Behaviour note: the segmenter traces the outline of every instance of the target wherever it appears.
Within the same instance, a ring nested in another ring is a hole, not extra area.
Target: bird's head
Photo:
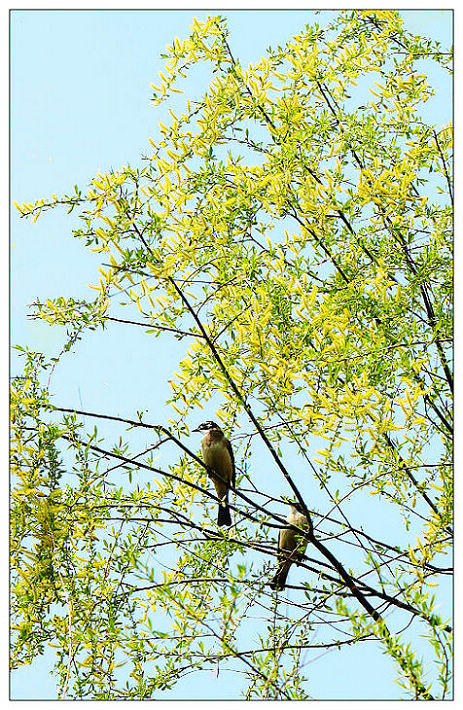
[[[198,432],[204,432],[214,430],[221,431],[221,430],[220,426],[216,423],[212,421],[206,421],[198,426],[196,429],[195,429],[191,431]]]
[[[301,514],[305,515],[305,513],[302,507],[302,506],[298,500],[294,500],[296,501],[291,501],[290,506],[292,508],[297,512]]]

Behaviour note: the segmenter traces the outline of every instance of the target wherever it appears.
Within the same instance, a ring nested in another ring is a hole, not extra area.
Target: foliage
[[[196,64],[212,76],[203,97],[186,101],[182,114],[169,109],[171,120],[139,167],[127,166],[96,176],[87,191],[17,207],[25,218],[62,205],[78,210],[82,225],[73,234],[103,258],[95,300],[53,299],[34,305],[33,316],[69,328],[62,356],[86,329],[101,328],[113,321],[143,326],[163,349],[174,335],[180,357],[170,380],[173,417],[169,423],[54,407],[49,395],[55,363],[25,350],[26,368],[13,384],[12,597],[13,667],[29,662],[49,644],[56,649],[61,698],[158,698],[187,674],[202,670],[244,672],[246,698],[299,699],[312,696],[306,653],[372,644],[390,658],[405,698],[451,698],[451,637],[448,585],[452,536],[452,127],[427,125],[424,106],[433,93],[422,68],[424,59],[450,71],[450,55],[428,40],[410,35],[395,11],[344,11],[326,26],[309,26],[246,70],[232,54],[225,22],[220,16],[193,22],[191,36],[168,47],[160,86],[154,88],[154,104],[174,101],[173,93]],[[183,440],[203,406],[221,422],[235,449],[239,477],[232,505],[235,526],[225,530],[214,525],[216,499],[201,461]],[[276,537],[286,515],[284,501],[296,497],[303,502],[315,529],[302,562],[291,570],[287,591],[271,593],[267,584],[276,565]],[[175,447],[170,465],[159,468],[156,452],[169,443]],[[155,438],[147,450],[139,451],[131,435],[141,430]],[[383,521],[381,539],[367,529],[376,517]],[[94,424],[112,422],[112,435],[100,436]],[[342,698],[342,678],[332,692]]]

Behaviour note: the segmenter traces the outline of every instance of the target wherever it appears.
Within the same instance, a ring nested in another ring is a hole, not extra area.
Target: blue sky
[[[163,63],[159,55],[174,37],[186,35],[193,16],[206,17],[207,11],[66,11],[16,11],[11,15],[11,198],[19,202],[31,202],[39,197],[72,192],[75,184],[84,187],[96,173],[131,162],[136,164],[140,155],[149,151],[148,137],[158,137],[158,122],[163,115],[150,105],[151,83],[156,83]],[[26,343],[40,350],[58,349],[61,343],[61,333],[43,324],[26,320],[27,306],[33,299],[64,295],[87,297],[87,285],[94,280],[99,258],[72,237],[70,230],[79,223],[74,216],[58,210],[49,213],[34,223],[21,219],[13,207],[11,214],[11,262],[12,284],[11,313],[12,343]],[[310,11],[267,11],[223,11],[228,21],[232,49],[244,64],[258,59],[270,44],[282,43],[307,22],[324,20]],[[411,29],[447,43],[450,29],[450,13],[439,11],[406,11],[403,15]],[[427,105],[431,121],[439,118],[443,101],[448,104],[448,120],[451,116],[447,83]],[[75,398],[75,392],[70,392],[69,372],[62,370],[63,396]],[[120,354],[122,363],[131,368],[131,343]],[[88,355],[94,365],[95,345],[102,333],[94,333]],[[135,407],[130,400],[130,390],[124,392],[126,406]],[[112,383],[108,380],[102,383],[107,398]],[[85,342],[79,355],[85,356]]]
[[[148,151],[148,137],[157,138],[160,115],[150,104],[150,83],[156,84],[163,63],[159,55],[174,36],[185,37],[194,15],[200,19],[215,11],[71,11],[14,11],[11,16],[11,199],[29,203],[40,197],[71,192],[75,184],[84,187],[97,172],[129,163],[136,164],[141,154]],[[83,298],[89,295],[87,284],[95,281],[99,257],[84,249],[84,245],[72,238],[71,230],[78,223],[75,217],[59,211],[50,212],[34,223],[20,219],[13,208],[11,214],[11,340],[56,355],[61,345],[60,331],[26,319],[27,306],[33,299],[66,295]],[[90,334],[78,345],[79,359],[67,356],[54,377],[55,404],[128,416],[147,405],[132,375],[135,370],[143,373],[143,389],[150,388],[157,394],[152,419],[159,420],[168,391],[159,386],[171,372],[171,353],[155,354],[147,348],[143,330],[121,337],[120,327]],[[311,20],[323,24],[323,15],[316,16],[310,11],[236,11],[220,11],[227,17],[232,51],[244,64],[258,59],[269,45],[282,44]],[[48,657],[14,674],[13,692],[22,698],[53,698],[53,685],[50,678]],[[428,11],[403,11],[408,29],[448,44],[451,31],[451,13],[438,10]],[[430,122],[441,116],[442,101],[446,102],[450,119],[449,87],[436,75],[438,93],[428,107]],[[365,692],[390,692],[389,664],[385,663],[383,679],[365,677],[362,681]],[[352,650],[352,668],[364,662],[370,649]],[[320,698],[326,677],[315,678],[310,690]],[[331,673],[347,672],[346,665],[340,668],[336,654],[330,655]],[[351,677],[355,696],[355,674]]]

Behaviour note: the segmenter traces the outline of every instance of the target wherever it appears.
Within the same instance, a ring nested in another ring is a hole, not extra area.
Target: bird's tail
[[[219,504],[218,513],[218,517],[217,522],[218,526],[230,526],[232,523],[229,507],[227,501],[224,501]]]
[[[269,584],[272,589],[277,590],[283,590],[285,587],[286,581],[288,574],[290,566],[286,563],[281,565],[272,579]]]

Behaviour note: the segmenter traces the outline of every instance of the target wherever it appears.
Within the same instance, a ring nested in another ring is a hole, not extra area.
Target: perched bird
[[[298,532],[292,528],[283,528],[279,530],[278,543],[278,552],[279,566],[277,571],[270,583],[271,589],[282,590],[285,588],[286,581],[289,570],[293,562],[301,558],[304,553],[309,539],[302,532]],[[286,519],[290,524],[306,530],[309,533],[311,529],[311,523],[304,514],[299,503],[297,502],[291,504],[289,513]]]
[[[208,469],[209,474],[213,482],[218,498],[220,499],[217,522],[219,526],[225,525],[229,526],[232,524],[228,502],[228,494],[229,488],[235,486],[235,468],[233,451],[230,442],[225,436],[219,425],[212,421],[206,421],[193,431],[202,432],[206,432],[202,442],[203,459]]]

